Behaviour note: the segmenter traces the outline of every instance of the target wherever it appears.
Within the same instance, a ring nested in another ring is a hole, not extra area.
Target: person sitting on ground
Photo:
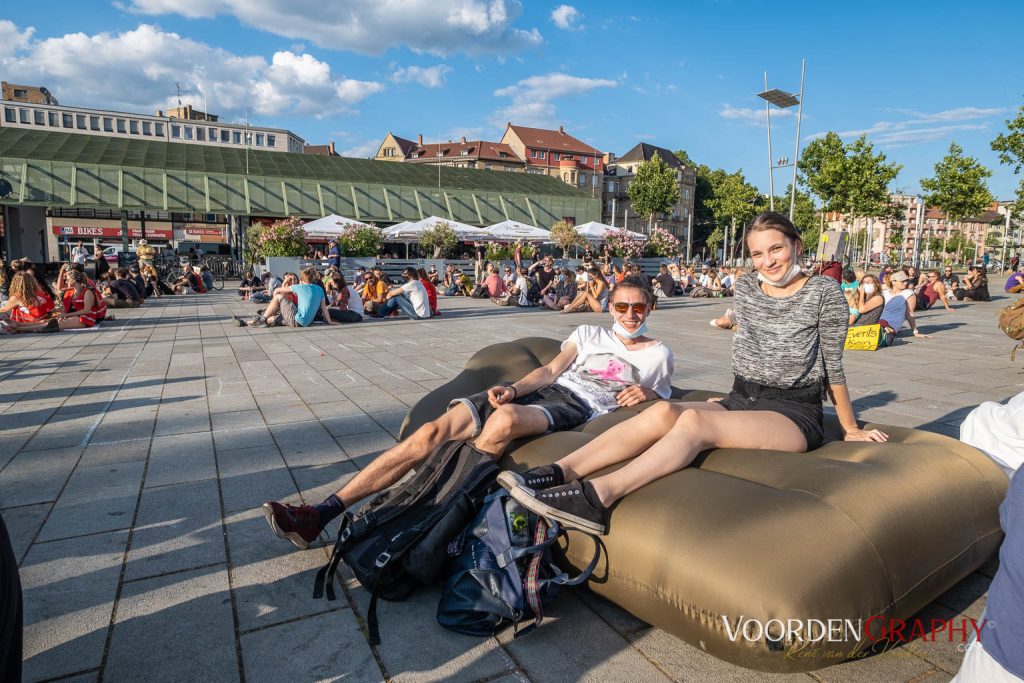
[[[105,273],[109,272],[110,266],[106,259],[102,245],[97,244],[94,248],[94,257],[93,255],[96,279],[97,283]]]
[[[943,269],[941,279],[948,292],[953,292],[960,287],[960,280],[958,276],[954,274],[952,266],[946,265]]]
[[[261,278],[257,277],[251,269],[247,269],[243,274],[237,292],[240,297],[249,297],[254,291],[260,291],[264,289]]]
[[[615,264],[612,269],[612,274],[615,281],[617,283],[621,282],[626,275],[626,274],[622,266]]]
[[[1024,292],[1024,271],[1016,271],[1011,274],[1004,285],[1004,290],[1006,293],[1013,294]]]
[[[541,259],[533,263],[529,268],[528,275],[534,279],[538,286],[540,294],[542,298],[555,288],[557,273],[552,256],[546,255]]]
[[[441,279],[440,273],[437,270],[435,264],[431,264],[427,272],[427,279],[434,285],[436,289],[440,283]]]
[[[986,302],[991,300],[988,288],[987,275],[983,266],[971,265],[969,271],[963,282],[963,287],[954,291],[954,295],[958,301],[968,300]]]
[[[330,326],[334,324],[329,313],[323,287],[314,283],[318,272],[313,268],[307,268],[301,271],[300,283],[284,285],[276,290],[272,300],[265,310],[250,321],[246,321],[233,317],[238,327],[261,327],[281,325],[291,327],[307,327],[313,322],[318,310],[321,312],[323,321]]]
[[[357,290],[353,287],[347,284],[343,274],[339,271],[327,282],[328,300],[328,311],[331,320],[341,323],[350,323],[362,321],[364,309],[362,300]]]
[[[504,296],[507,292],[507,287],[504,278],[499,273],[496,265],[490,264],[487,270],[482,283],[486,291],[487,297],[493,300]]]
[[[172,291],[176,294],[199,293],[204,291],[201,278],[198,275],[191,264],[186,263],[183,267],[183,275],[171,285]]]
[[[506,290],[512,287],[514,284],[517,276],[512,267],[505,266],[503,272],[502,279],[504,286]]]
[[[733,288],[735,280],[737,276],[736,269],[726,268],[722,268],[720,274],[721,296],[733,296]]]
[[[654,295],[662,297],[671,297],[675,295],[676,281],[673,277],[667,264],[661,264],[659,267],[659,273],[653,280],[655,285],[654,290]]]
[[[933,307],[937,301],[941,301],[946,311],[952,311],[947,298],[947,290],[940,277],[939,270],[930,270],[925,275],[925,282],[916,290],[916,306],[917,310],[927,310]]]
[[[437,290],[434,284],[431,280],[429,274],[423,267],[416,269],[419,276],[419,281],[426,291],[428,302],[432,317],[440,315],[437,297]]]
[[[426,424],[371,462],[319,505],[287,505],[272,500],[262,507],[273,532],[303,550],[312,543],[327,524],[351,505],[394,484],[448,440],[472,441],[475,448],[499,460],[512,440],[549,432],[570,430],[608,412],[670,395],[674,356],[664,343],[645,336],[653,298],[648,291],[634,285],[619,285],[612,295],[610,312],[613,324],[610,330],[597,325],[581,325],[562,344],[560,353],[550,362],[514,382],[497,385],[479,393],[451,401],[445,414]]]
[[[25,268],[14,271],[10,281],[8,299],[0,308],[0,315],[9,314],[11,327],[15,327],[21,323],[29,324],[42,322],[46,323],[51,322],[51,314],[56,304],[51,294],[38,283],[31,269]],[[58,327],[55,320],[42,331],[57,331]]]
[[[861,279],[856,290],[844,292],[850,302],[850,310],[849,325],[872,325],[880,322],[886,301],[880,283],[875,275],[865,275]]]
[[[842,271],[840,287],[843,292],[854,292],[858,289],[859,283],[856,273],[851,268],[847,268]]]
[[[173,290],[164,283],[161,280],[158,272],[154,266],[146,264],[142,269],[142,274],[144,281],[144,289],[143,294],[145,298],[156,297],[173,294]]]
[[[593,268],[589,274],[589,278],[585,285],[585,289],[577,295],[575,299],[563,308],[562,313],[569,313],[591,311],[596,313],[608,311],[609,292],[608,285],[597,269]],[[644,287],[648,291],[652,291],[648,288]]]
[[[492,297],[491,301],[497,305],[508,306],[530,307],[535,304],[530,300],[531,284],[536,287],[535,281],[528,277],[528,269],[525,267],[520,267],[518,276],[505,295],[498,297]]]
[[[571,528],[605,534],[613,506],[621,498],[653,481],[688,466],[700,452],[718,448],[803,452],[814,450],[824,442],[822,395],[826,390],[831,397],[846,441],[885,441],[888,436],[877,430],[862,430],[857,423],[846,384],[842,361],[847,328],[847,306],[834,278],[802,274],[799,261],[803,248],[799,232],[784,215],[768,211],[756,217],[746,233],[746,243],[757,273],[737,279],[735,301],[740,325],[733,339],[732,364],[734,387],[726,397],[702,402],[658,402],[636,416],[611,428],[555,463],[519,473],[502,472],[498,480],[522,506]],[[591,479],[583,479],[621,461],[628,464],[613,473]]]
[[[919,270],[914,266],[910,266],[904,269],[908,273],[907,287],[916,290],[923,285],[921,274]]]
[[[146,283],[138,264],[133,264],[128,268],[129,274],[128,279],[134,284],[142,299],[142,303],[144,303],[146,298]]]
[[[130,274],[127,268],[118,268],[115,272],[116,278],[107,281],[106,285],[102,292],[105,304],[110,308],[138,308],[143,302],[143,297],[136,287],[133,281],[128,278]]]
[[[81,329],[93,327],[106,318],[107,308],[104,300],[84,272],[74,270],[68,274],[69,288],[64,291],[62,299],[64,312],[58,320],[59,329]]]
[[[560,311],[574,300],[577,293],[576,289],[575,274],[572,270],[566,268],[561,270],[556,278],[554,288],[549,290],[542,298],[541,302],[543,306],[550,309]]]
[[[378,266],[374,266],[372,269],[372,272],[378,281],[384,284],[385,288],[390,287],[393,283],[390,277]]]
[[[405,283],[392,289],[387,293],[385,302],[380,308],[378,317],[387,317],[393,312],[400,311],[412,320],[419,320],[431,318],[431,311],[425,288],[419,281],[419,275],[415,268],[407,267],[402,272]]]
[[[914,291],[906,287],[908,276],[903,270],[897,270],[890,277],[890,290],[883,293],[885,304],[880,317],[888,326],[894,335],[898,335],[903,323],[907,322],[914,336],[920,338],[929,338],[918,329],[914,311],[916,307],[916,295]]]
[[[711,297],[719,295],[722,288],[720,279],[714,267],[710,267],[704,266],[697,286],[691,291],[690,296],[694,298],[707,297]]]
[[[383,306],[387,298],[388,290],[387,285],[378,279],[375,271],[368,271],[364,277],[364,286],[360,292],[361,298],[364,303],[364,310],[366,314],[376,316]]]
[[[209,292],[214,290],[214,275],[207,265],[203,264],[199,268],[198,274],[203,286],[204,292]]]

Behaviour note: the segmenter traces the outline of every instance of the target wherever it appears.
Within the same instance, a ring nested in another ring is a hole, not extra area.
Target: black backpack
[[[439,603],[436,618],[440,625],[460,633],[483,637],[493,636],[509,622],[515,627],[514,638],[524,635],[539,626],[543,618],[543,605],[553,599],[561,586],[576,586],[589,579],[599,560],[601,546],[594,536],[595,553],[589,565],[579,574],[572,578],[553,563],[552,546],[565,533],[556,521],[541,517],[519,506],[503,488],[487,496],[481,510],[464,532],[449,544],[448,554],[451,559],[447,571],[448,576]],[[523,628],[519,625],[532,617],[534,622]]]
[[[487,494],[494,488],[498,469],[492,458],[464,442],[451,441],[442,445],[425,461],[408,481],[381,493],[355,513],[347,512],[343,515],[337,541],[330,560],[316,575],[313,598],[322,598],[326,587],[327,600],[335,600],[334,577],[339,563],[344,560],[364,587],[372,592],[367,621],[370,645],[377,645],[380,641],[376,612],[377,597],[392,601],[403,601],[418,587],[432,583],[441,576],[447,559],[447,547],[450,541],[460,535],[477,512]]]

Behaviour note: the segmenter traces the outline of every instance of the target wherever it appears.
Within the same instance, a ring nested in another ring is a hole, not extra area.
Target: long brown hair
[[[23,270],[15,273],[11,281],[9,292],[11,296],[16,297],[21,300],[24,305],[29,306],[35,304],[40,288],[38,283],[30,270]]]

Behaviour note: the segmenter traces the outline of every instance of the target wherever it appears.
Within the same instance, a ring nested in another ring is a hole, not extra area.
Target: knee
[[[416,433],[417,439],[421,442],[424,447],[430,447],[436,444],[444,437],[445,433],[438,420],[434,420],[423,425]]]
[[[689,433],[699,432],[703,422],[700,410],[686,409],[679,413],[676,418],[674,423],[674,427],[685,431]]]
[[[481,433],[483,440],[490,443],[498,443],[510,439],[515,420],[515,413],[513,407],[506,405],[502,405],[494,411],[485,423]]]
[[[664,425],[666,431],[674,425],[683,410],[676,404],[666,401],[658,401],[644,411],[643,414],[652,420]]]

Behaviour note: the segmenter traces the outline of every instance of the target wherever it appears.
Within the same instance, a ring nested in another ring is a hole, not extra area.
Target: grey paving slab
[[[22,449],[26,451],[53,450],[53,449],[73,447],[82,444],[83,440],[98,421],[98,416],[86,416],[61,420],[44,424],[36,433],[34,437]]]
[[[15,558],[20,560],[25,554],[45,520],[52,507],[51,503],[34,504],[0,510],[4,523],[8,530]]]
[[[228,429],[215,430],[213,434],[215,445],[218,450],[233,450],[270,445],[275,445],[269,429],[265,427],[252,427],[254,428]]]
[[[278,467],[273,469],[261,469],[248,472],[238,472],[229,475],[222,472],[220,476],[220,484],[225,514],[252,509],[267,501],[294,498],[297,492],[291,471],[278,459]]]
[[[77,447],[71,447],[41,451],[23,451],[9,462],[0,473],[0,507],[9,507],[56,500],[58,494],[84,450]]]
[[[292,469],[292,473],[299,486],[301,498],[304,502],[311,504],[319,503],[339,489],[356,474],[357,470],[351,462],[341,462],[336,464],[298,468]],[[288,500],[289,503],[295,503],[295,500]]]
[[[338,603],[311,599],[315,574],[326,562],[328,557],[324,548],[315,546],[302,552],[289,542],[274,535],[258,506],[228,516],[227,524],[228,541],[231,552],[232,571],[231,578],[236,600],[239,627],[243,632],[311,615],[336,607]]]
[[[82,465],[88,465],[113,464],[140,460],[145,461],[148,457],[152,438],[146,437],[138,439],[131,439],[118,442],[90,443],[83,452],[81,461]]]
[[[222,562],[226,560],[221,520],[219,496],[215,479],[196,482],[144,489],[140,502],[136,525],[126,569],[125,579],[135,579]]]
[[[162,404],[157,417],[154,433],[155,436],[162,436],[178,434],[187,434],[197,432],[208,432],[211,428],[211,421],[206,401],[204,400],[193,406],[183,406],[172,404]]]
[[[390,448],[396,443],[395,439],[387,432],[381,429],[361,433],[337,437],[337,442],[345,451],[348,456],[362,468],[373,457]]]
[[[270,426],[270,429],[285,461],[291,467],[327,464],[347,459],[346,454],[327,430],[315,421]]]
[[[212,436],[208,431],[168,436],[158,436],[153,438],[145,486],[150,487],[216,478],[216,469],[214,460]]]
[[[255,405],[253,400],[251,409],[236,411],[229,411],[212,413],[211,418],[212,426],[214,431],[232,430],[266,426],[262,415]],[[215,399],[210,399],[211,406],[221,400]]]
[[[125,584],[116,615],[105,674],[111,680],[179,681],[186,680],[230,681],[239,679],[227,573],[224,566],[180,573]]]
[[[146,463],[139,461],[122,463],[80,466],[74,471],[39,535],[38,540],[43,541],[127,528],[131,526]]]
[[[76,672],[100,665],[105,641],[113,607],[128,533],[120,531],[34,545],[20,567],[25,609],[24,677],[27,682]]]
[[[0,431],[0,470],[4,467],[32,437],[38,426],[33,426],[25,429],[6,431]]]
[[[355,683],[368,683],[385,680],[350,609],[339,609],[288,624],[244,634],[241,638],[242,654],[247,680],[288,681],[331,681],[338,680]]]

